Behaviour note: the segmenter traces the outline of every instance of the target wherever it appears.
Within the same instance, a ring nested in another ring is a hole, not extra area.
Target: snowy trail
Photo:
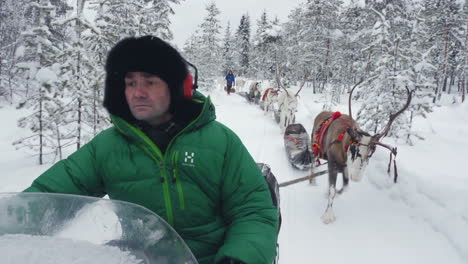
[[[463,243],[466,239],[448,230],[443,230],[438,218],[433,221],[425,214],[424,210],[436,211],[447,210],[437,198],[430,200],[431,193],[425,193],[425,189],[413,191],[411,185],[403,179],[396,186],[386,172],[388,153],[384,151],[377,151],[366,172],[363,180],[359,183],[351,182],[349,191],[335,199],[334,208],[338,221],[328,226],[321,222],[320,217],[326,206],[327,176],[318,177],[318,186],[310,186],[306,181],[280,189],[283,223],[279,239],[280,249],[280,263],[311,263],[321,259],[327,263],[373,263],[377,261],[381,264],[409,263],[465,263]],[[270,164],[279,183],[307,175],[307,171],[299,171],[290,166],[286,156],[279,127],[270,116],[264,116],[258,105],[250,104],[240,96],[229,96],[218,90],[211,94],[218,113],[218,120],[232,128],[241,138],[256,160]],[[322,104],[307,105],[301,99],[297,119],[310,133],[313,117],[321,110]],[[404,176],[412,172],[400,164],[400,174]],[[463,216],[455,215],[453,222],[464,221]],[[420,202],[424,203],[423,210],[417,209]],[[348,112],[342,105],[339,111]],[[458,223],[461,228],[468,224]]]

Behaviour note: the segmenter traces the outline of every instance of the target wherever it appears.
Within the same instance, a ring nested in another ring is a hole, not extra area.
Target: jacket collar
[[[175,114],[178,118],[185,119],[187,125],[179,133],[176,137],[182,134],[197,130],[216,119],[215,108],[210,98],[203,95],[200,92],[196,91],[192,99],[183,106],[177,109]],[[110,114],[111,121],[120,133],[129,138],[136,141],[138,143],[151,148],[157,150],[158,154],[162,156],[162,154],[156,146],[137,125],[130,122],[116,115]]]

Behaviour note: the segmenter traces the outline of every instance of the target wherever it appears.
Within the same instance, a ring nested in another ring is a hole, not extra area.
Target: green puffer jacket
[[[48,192],[67,193],[103,197],[106,193],[112,199],[122,200],[142,205],[164,218],[180,234],[201,264],[210,264],[217,263],[227,256],[250,264],[271,264],[275,256],[278,222],[277,210],[273,205],[267,184],[256,164],[238,137],[229,129],[215,120],[215,109],[210,100],[197,93],[201,111],[196,118],[172,140],[163,155],[158,148],[141,130],[116,116],[111,116],[114,126],[100,133],[91,141],[66,159],[57,163],[34,181],[31,187],[25,190],[29,192]]]

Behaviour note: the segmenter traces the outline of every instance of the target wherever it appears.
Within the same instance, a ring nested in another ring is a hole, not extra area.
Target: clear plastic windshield
[[[41,193],[0,193],[0,254],[3,264],[19,263],[23,264],[36,263],[81,263],[91,264],[95,263],[148,264],[183,263],[187,264],[198,263],[187,246],[177,233],[160,217],[144,207],[131,203],[112,200],[73,195]]]

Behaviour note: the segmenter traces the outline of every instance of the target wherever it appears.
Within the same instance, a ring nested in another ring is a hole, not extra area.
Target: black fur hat
[[[125,89],[124,78],[126,73],[135,71],[151,73],[164,80],[169,86],[171,97],[170,111],[173,112],[177,104],[183,102],[183,83],[188,74],[187,64],[179,52],[166,42],[157,37],[151,36],[145,36],[141,37],[132,37],[126,38],[117,43],[110,51],[108,55],[105,68],[106,74],[104,98],[104,106],[111,114],[116,115],[128,121],[132,122],[136,120],[131,113],[125,97]]]

